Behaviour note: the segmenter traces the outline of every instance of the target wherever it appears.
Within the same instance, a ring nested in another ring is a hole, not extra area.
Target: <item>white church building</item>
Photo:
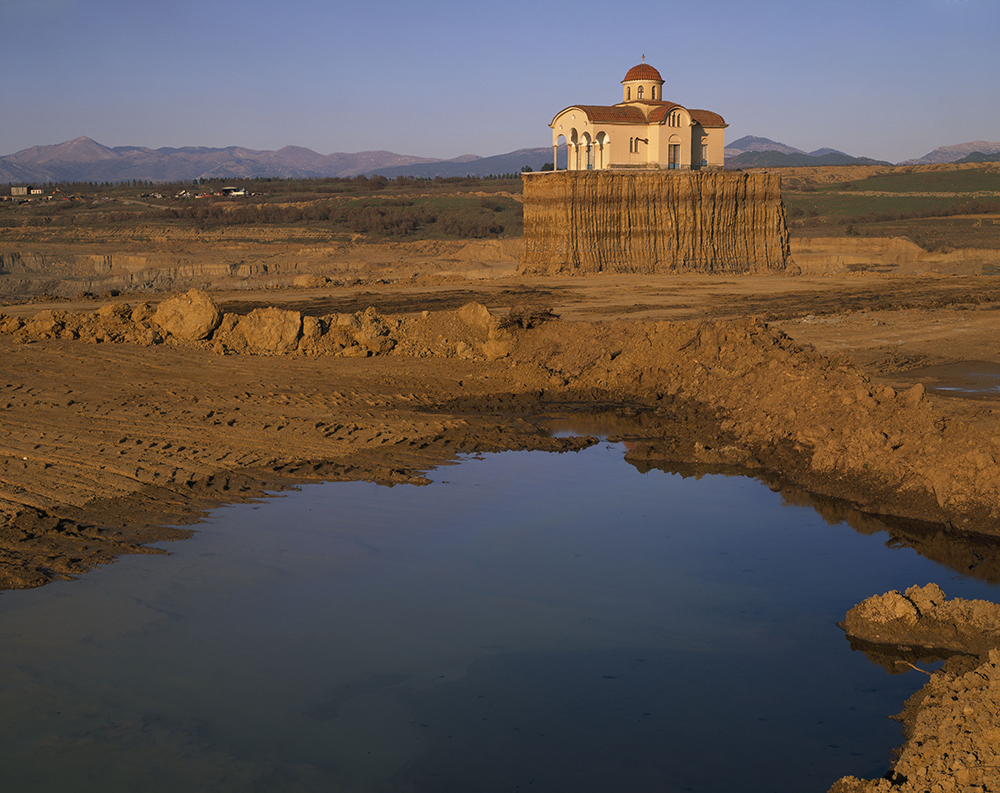
[[[724,163],[724,136],[727,125],[720,115],[711,111],[687,108],[663,97],[664,80],[655,68],[643,62],[631,68],[622,81],[622,102],[612,106],[574,105],[560,111],[551,122],[554,164],[566,163],[568,170],[722,170]],[[566,151],[561,158],[559,149],[564,146]]]

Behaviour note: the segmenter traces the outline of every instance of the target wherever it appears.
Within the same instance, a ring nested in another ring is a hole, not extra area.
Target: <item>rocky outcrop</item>
[[[789,242],[778,174],[764,173],[563,171],[528,176],[524,181],[524,234],[520,270],[521,274],[583,274],[603,272],[651,273],[676,272],[774,273],[787,270]]]

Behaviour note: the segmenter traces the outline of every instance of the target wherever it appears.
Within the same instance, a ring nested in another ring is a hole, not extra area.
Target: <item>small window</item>
[[[637,99],[641,100],[643,97],[644,88],[640,85],[637,89]]]
[[[656,87],[652,85],[651,90],[651,99],[654,100],[656,99]]]
[[[626,87],[626,101],[630,101],[631,97],[631,89],[630,87]]]

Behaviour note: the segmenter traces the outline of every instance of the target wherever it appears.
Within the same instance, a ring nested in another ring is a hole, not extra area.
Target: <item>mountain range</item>
[[[750,136],[744,136],[725,147],[725,165],[727,169],[773,167],[852,165],[890,165],[891,163],[863,157],[854,157],[843,152],[832,148],[823,148],[809,152],[765,138]]]
[[[726,168],[802,166],[807,165],[823,165],[872,164],[886,165],[891,163],[863,157],[854,157],[836,149],[824,148],[808,152],[766,138],[745,136],[725,147]],[[976,157],[983,154],[986,158],[1000,153],[1000,142],[973,141],[965,143],[939,147],[920,158],[901,161],[898,165],[912,165],[983,161],[984,157]]]
[[[973,141],[961,144],[939,147],[923,157],[915,160],[908,160],[901,163],[901,165],[912,164],[931,164],[956,162],[960,160],[967,161],[967,157],[976,153],[991,155],[1000,153],[1000,142]]]
[[[276,151],[260,151],[235,146],[222,148],[192,147],[154,149],[134,146],[107,147],[86,137],[79,137],[65,143],[32,147],[0,158],[0,183],[35,184],[50,182],[123,182],[127,181],[182,182],[204,178],[315,178],[381,174],[387,177],[406,175],[422,177],[480,176],[519,172],[525,166],[537,171],[553,158],[550,147],[527,148],[489,157],[466,155],[447,160],[425,158],[382,151],[322,155],[307,148],[288,146]],[[853,157],[830,147],[809,152],[765,138],[746,136],[731,143],[726,149],[726,168],[771,167],[810,165],[889,164],[863,157]],[[977,153],[987,156],[1000,152],[1000,143],[975,142],[939,147],[923,157],[900,164],[952,163]]]
[[[204,178],[247,178],[262,177],[295,178],[351,177],[362,174],[449,176],[481,175],[519,171],[525,164],[537,171],[546,160],[551,161],[551,148],[527,149],[495,157],[464,155],[447,161],[379,151],[322,155],[307,148],[290,146],[274,151],[259,151],[236,146],[223,148],[193,147],[155,149],[129,146],[110,148],[83,136],[64,143],[33,147],[0,158],[0,183],[91,182],[120,182],[136,180],[162,182],[180,182]]]

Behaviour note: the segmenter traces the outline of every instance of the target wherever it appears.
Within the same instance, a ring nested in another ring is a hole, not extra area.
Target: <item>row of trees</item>
[[[136,179],[120,182],[98,181],[46,182],[38,186],[48,194],[57,191],[76,194],[84,193],[93,194],[107,193],[125,188],[155,189],[172,194],[184,189],[199,188],[214,191],[224,186],[243,186],[252,191],[260,191],[265,184],[269,192],[289,193],[300,192],[340,192],[344,189],[380,190],[390,187],[466,186],[470,187],[502,180],[519,180],[520,174],[506,173],[485,176],[427,177],[403,176],[391,178],[380,175],[367,176],[306,178],[219,176],[193,178],[188,182],[170,182]],[[527,165],[522,171],[531,171]]]

